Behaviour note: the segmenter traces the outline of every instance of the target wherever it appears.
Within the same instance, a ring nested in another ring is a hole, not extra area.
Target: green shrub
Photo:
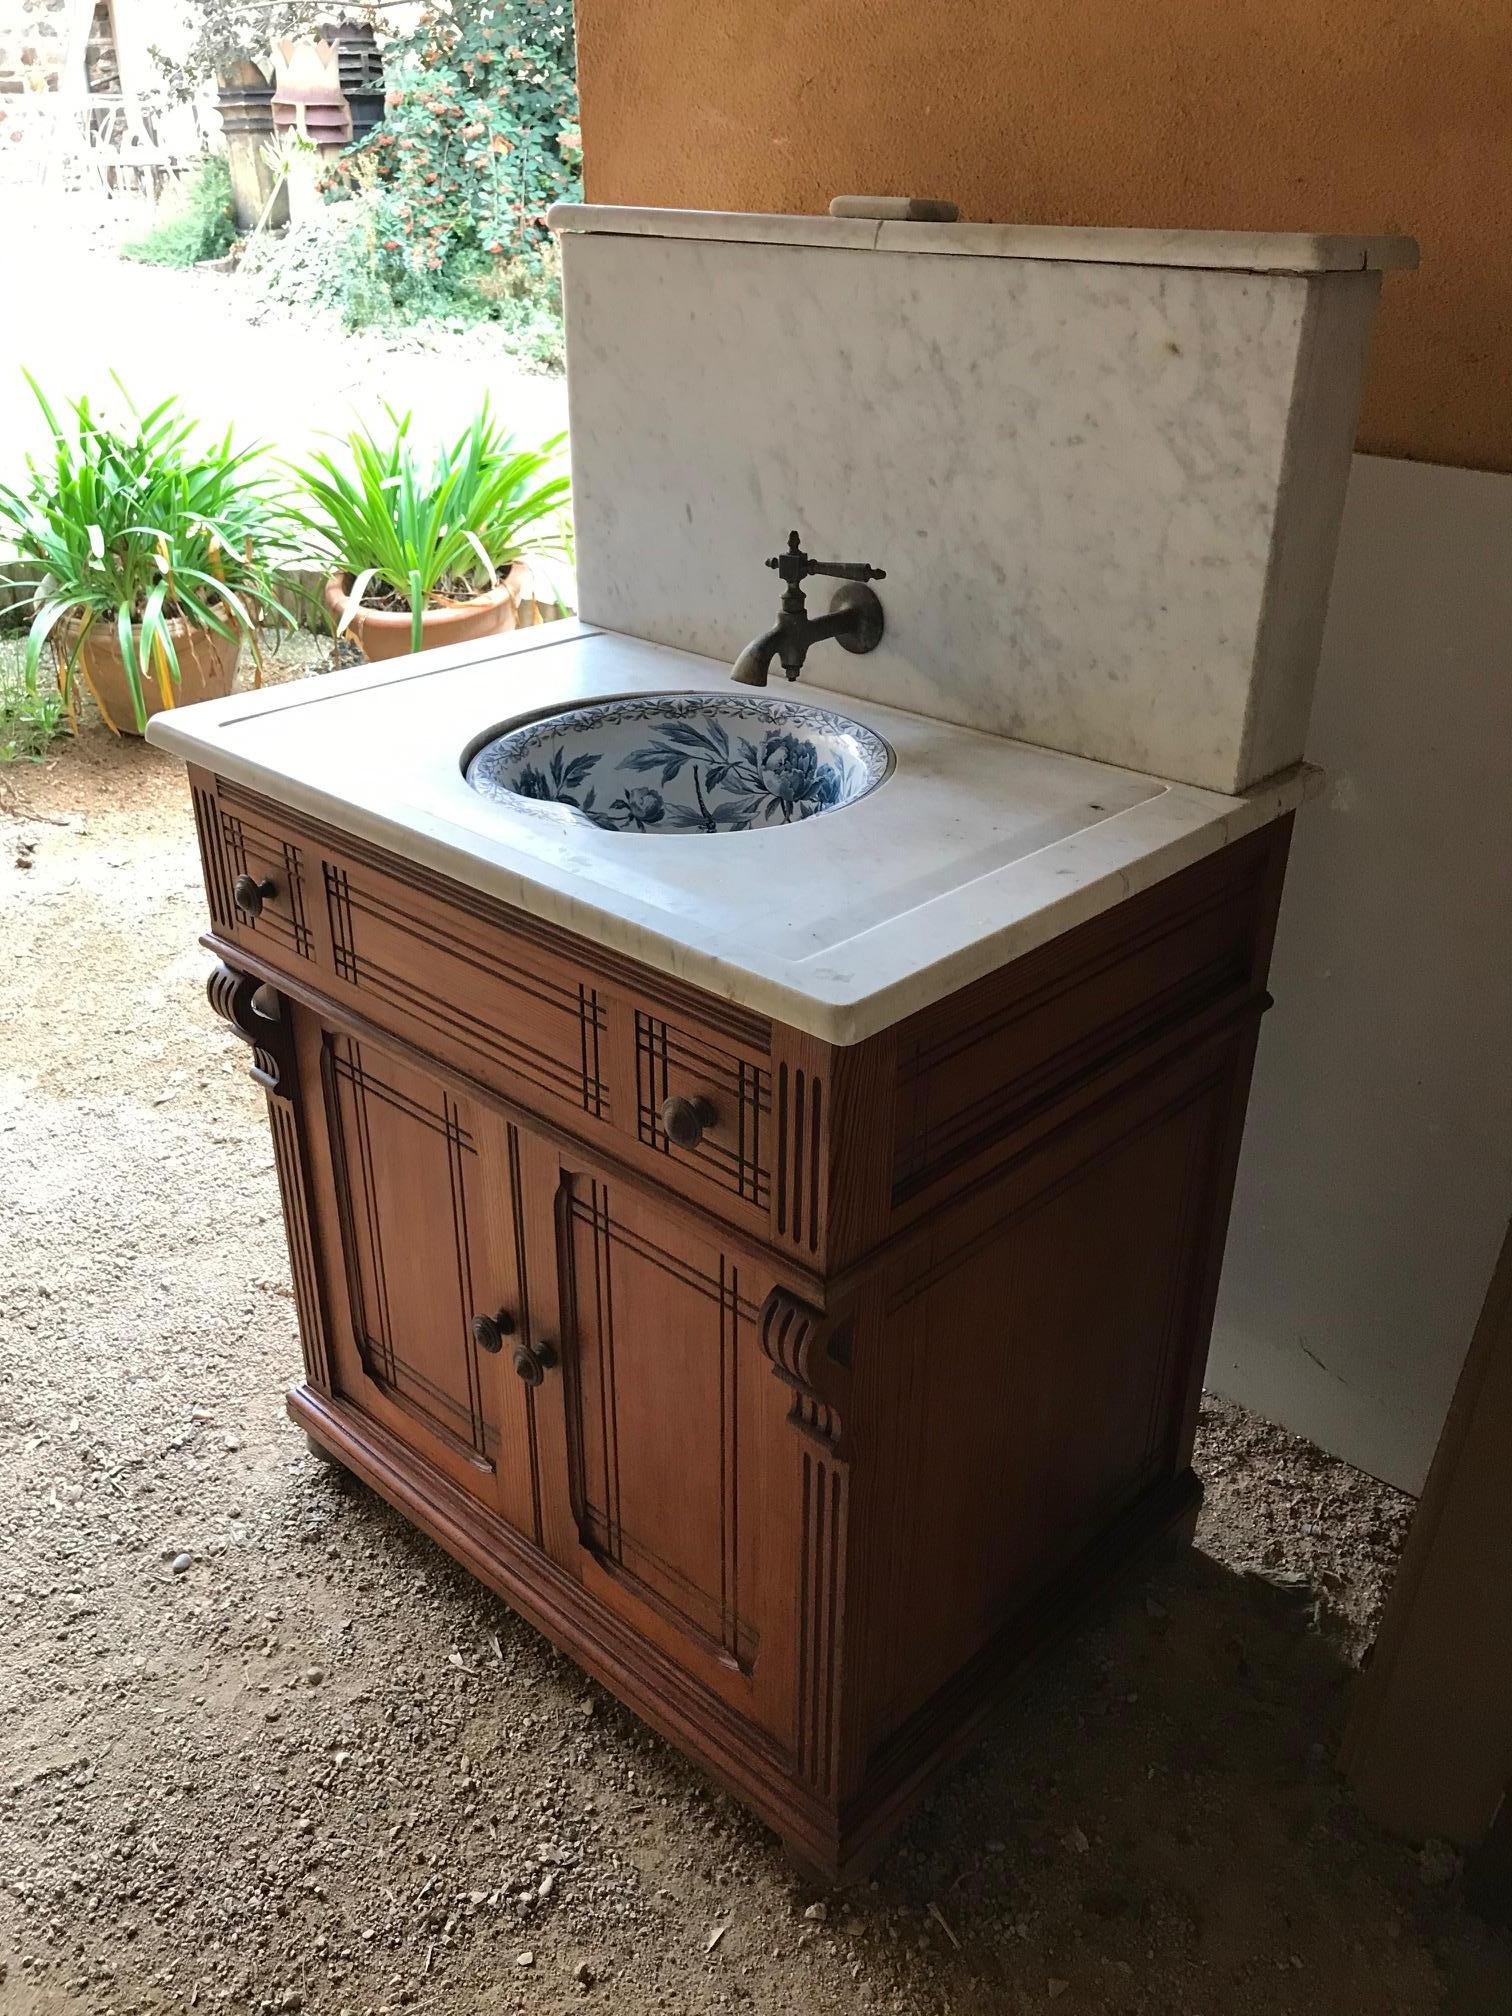
[[[40,761],[63,725],[64,702],[55,684],[40,682],[34,669],[28,673],[22,652],[12,645],[0,643],[0,764],[21,761]]]
[[[333,313],[348,330],[400,328],[427,321],[498,324],[504,349],[541,370],[560,372],[565,364],[559,257],[553,240],[534,255],[513,260],[476,252],[458,253],[441,273],[414,268],[405,257],[382,246],[373,191],[330,203],[298,230],[252,240],[238,270],[263,299],[301,310]]]
[[[449,13],[427,13],[413,33],[385,47],[386,110],[383,123],[344,157],[334,179],[344,187],[372,185],[379,247],[421,287],[440,274],[455,282],[469,254],[513,261],[538,259],[549,238],[544,217],[550,204],[579,194],[581,152],[571,0],[455,0]]]
[[[160,267],[187,268],[201,261],[224,257],[236,238],[228,164],[221,155],[208,155],[180,190],[177,205],[140,239],[122,247],[125,258]]]

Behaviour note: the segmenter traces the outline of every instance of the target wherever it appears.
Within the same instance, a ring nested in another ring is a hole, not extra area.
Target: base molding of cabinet
[[[694,1756],[724,1788],[753,1809],[813,1867],[827,1866],[832,1855],[833,1817],[816,1797],[790,1776],[790,1760],[768,1734],[703,1688],[553,1562],[421,1457],[359,1411],[301,1381],[287,1394],[287,1409],[295,1424],[503,1599],[515,1612],[674,1745]]]
[[[860,1791],[838,1806],[822,1800],[796,1775],[796,1758],[696,1683],[527,1542],[381,1427],[342,1402],[301,1382],[288,1393],[288,1413],[314,1446],[369,1485],[668,1741],[696,1758],[717,1782],[752,1809],[779,1835],[795,1867],[828,1884],[865,1877],[908,1811],[925,1799],[943,1772],[1005,1704],[1034,1662],[1067,1636],[1093,1606],[1155,1549],[1190,1542],[1201,1500],[1201,1485],[1190,1468],[1153,1486],[1094,1540],[1041,1597],[1031,1602],[893,1734],[871,1759]]]

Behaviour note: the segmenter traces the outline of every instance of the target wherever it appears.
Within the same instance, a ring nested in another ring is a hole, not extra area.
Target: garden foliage
[[[36,696],[42,651],[51,645],[63,704],[70,707],[73,679],[82,670],[81,647],[97,624],[117,637],[138,730],[146,728],[145,692],[150,685],[171,706],[180,675],[172,628],[175,619],[256,645],[259,624],[284,622],[275,552],[288,521],[259,466],[260,449],[235,449],[230,434],[201,446],[172,397],[121,426],[98,418],[86,398],[73,401],[62,420],[27,374],[50,434],[50,447],[39,457],[30,456],[21,486],[0,485],[0,533],[12,547],[21,578],[37,582],[23,673],[24,692]]]
[[[339,163],[333,183],[368,190],[373,225],[375,280],[398,308],[442,313],[460,297],[486,309],[490,291],[503,303],[529,285],[522,275],[540,271],[549,240],[544,217],[551,203],[578,195],[581,146],[578,130],[575,55],[570,0],[456,0],[449,10],[428,12],[414,32],[385,46],[386,101],[383,123]]]
[[[143,238],[123,246],[124,257],[146,264],[186,269],[201,261],[221,258],[228,252],[236,236],[228,165],[223,155],[207,155],[175,195],[165,202],[161,216]]]

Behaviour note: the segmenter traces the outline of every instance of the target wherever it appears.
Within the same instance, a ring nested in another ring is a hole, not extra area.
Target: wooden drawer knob
[[[660,1108],[661,1124],[669,1139],[677,1146],[688,1150],[698,1146],[706,1130],[715,1125],[718,1117],[712,1102],[700,1095],[690,1099],[682,1096],[669,1097]]]
[[[505,1337],[513,1335],[516,1328],[515,1320],[509,1312],[501,1309],[493,1316],[480,1314],[474,1317],[471,1327],[473,1339],[479,1348],[491,1354],[497,1354],[502,1350]]]
[[[232,892],[236,906],[254,919],[259,916],[266,901],[272,899],[277,894],[276,885],[271,878],[258,879],[244,872],[235,879]]]
[[[557,1362],[557,1353],[553,1345],[544,1341],[537,1344],[534,1348],[522,1341],[516,1345],[513,1356],[514,1368],[521,1379],[530,1387],[541,1386],[545,1372]]]

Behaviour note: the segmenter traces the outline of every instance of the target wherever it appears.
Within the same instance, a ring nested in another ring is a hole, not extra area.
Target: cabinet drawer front
[[[346,857],[326,849],[323,871],[334,993],[374,1021],[445,1061],[514,1093],[533,1106],[606,1120],[612,1117],[606,1053],[609,1008],[592,975],[522,932],[506,931],[488,914],[475,914],[461,892],[446,900],[356,857]]]
[[[316,959],[316,940],[309,913],[309,881],[312,857],[302,837],[268,812],[261,802],[223,788],[215,794],[196,786],[194,806],[203,872],[216,930],[275,963],[296,970]],[[238,899],[237,884],[244,876],[259,885],[258,908],[251,908]]]
[[[752,1206],[765,1217],[770,1205],[772,1082],[767,1059],[731,1048],[707,1033],[660,1018],[647,1007],[634,1010],[636,1062],[636,1136],[641,1144],[668,1158],[678,1168]],[[707,1102],[702,1133],[696,1144],[684,1147],[670,1139],[662,1116],[669,1099]]]
[[[759,1239],[786,1238],[794,1174],[782,1161],[784,1105],[769,1020],[652,971],[323,824],[303,821],[226,781],[192,774],[207,894],[217,934],[382,1033],[557,1126]],[[698,1138],[673,1140],[664,1117],[669,1100],[698,1106]],[[234,882],[243,873],[273,886],[256,917],[237,905]],[[805,1192],[806,1247],[795,1218],[791,1237],[808,1261],[816,1254],[819,1196]]]

